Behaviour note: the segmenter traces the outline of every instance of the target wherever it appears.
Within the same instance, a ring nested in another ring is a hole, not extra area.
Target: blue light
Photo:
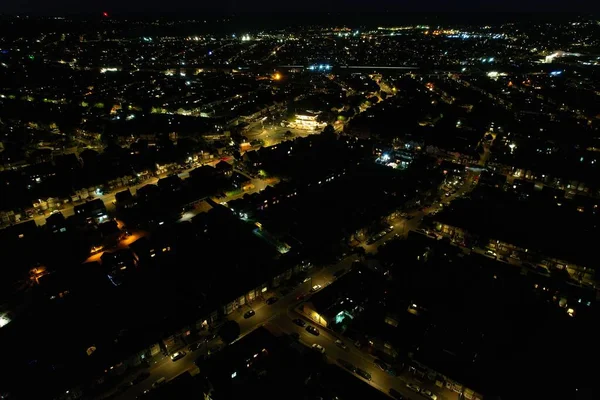
[[[114,286],[118,286],[118,284],[114,282],[116,281],[113,280],[113,277],[109,274],[107,275],[109,279]]]

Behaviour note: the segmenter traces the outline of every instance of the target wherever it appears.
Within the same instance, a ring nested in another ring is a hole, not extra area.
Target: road
[[[239,198],[245,195],[259,192],[263,190],[268,186],[276,184],[280,181],[275,178],[264,179],[250,178],[252,184],[252,188],[248,190],[230,193],[224,198],[217,198],[213,197],[212,200],[217,203],[225,203]],[[92,255],[84,262],[95,262],[100,260],[104,252],[127,248],[132,243],[143,236],[147,236],[147,232],[134,229],[131,231],[132,235],[120,241],[114,246],[106,247],[105,250]],[[202,201],[191,210],[184,212],[181,217],[177,222],[184,222],[189,221],[195,216],[201,213],[209,211],[213,207],[206,201]],[[144,183],[130,188],[134,195],[136,190],[140,187],[151,183],[156,177]],[[108,209],[108,204],[105,203],[109,212],[114,211],[114,204],[110,203],[112,210]],[[189,174],[185,172],[178,175],[183,179]],[[123,227],[124,223],[118,220],[120,230]],[[245,174],[239,171],[235,171],[240,173]],[[114,199],[114,194],[111,195]],[[71,207],[71,214],[73,209]]]
[[[280,181],[276,178],[263,179],[250,177],[245,173],[237,170],[235,171],[249,178],[251,182],[252,188],[247,190],[242,190],[226,193],[225,198],[218,198],[213,196],[211,199],[216,203],[223,204],[240,198],[247,194],[251,194],[260,192],[268,186],[271,186],[276,184]],[[201,213],[209,211],[212,207],[205,201],[202,201],[192,210],[184,212],[178,222],[190,221],[195,216]]]
[[[240,325],[241,332],[240,339],[260,326],[278,318],[289,318],[291,307],[298,303],[296,299],[300,293],[308,293],[311,285],[311,280],[310,279],[285,296],[271,292],[264,293],[263,299],[256,300],[250,305],[246,305],[229,315],[228,319],[237,321]],[[142,382],[134,386],[115,398],[123,400],[133,399],[145,390],[150,389],[153,382],[163,377],[169,380],[186,371],[194,369],[194,360],[209,350],[222,346],[222,341],[217,338],[207,342],[196,351],[175,362],[171,361],[169,357],[163,357],[151,366],[148,370],[150,377]],[[312,275],[312,285],[320,284],[324,285],[332,280],[332,273],[342,268],[349,268],[354,260],[354,257],[348,257],[339,263],[328,268],[314,271]],[[267,305],[264,300],[273,295],[277,296],[281,299],[272,305]],[[252,308],[257,313],[249,319],[244,318],[243,313]],[[131,380],[135,374],[126,378]]]
[[[417,210],[406,213],[411,217],[407,218],[395,218],[389,226],[393,226],[393,230],[385,236],[371,244],[363,241],[360,245],[369,253],[376,253],[379,246],[388,241],[393,239],[397,236],[402,238],[406,238],[409,231],[417,229],[425,216],[439,211],[457,198],[472,191],[474,187],[472,183],[479,174],[474,172],[469,172],[463,184],[457,190],[454,194],[448,197],[443,197],[430,206],[421,210]]]
[[[267,186],[274,183],[268,183],[261,179],[255,178],[251,179],[254,188],[248,191],[233,194],[224,199],[221,199],[220,202],[226,202],[242,196],[247,193],[251,193],[263,190]],[[115,194],[127,189],[123,187],[104,194],[99,196],[94,197],[94,199],[100,198],[105,204],[108,214],[114,214],[115,210]],[[142,187],[151,184],[157,184],[158,180],[167,177],[173,173],[166,173],[146,180],[138,184],[128,187],[133,195]],[[189,172],[201,165],[216,165],[221,159],[218,159],[198,164],[191,168],[185,170],[177,175],[184,180],[189,177]],[[74,215],[74,207],[78,204],[70,203],[60,210],[65,218]],[[38,215],[32,218],[39,227],[46,223],[46,219],[50,214]],[[211,208],[200,209],[194,211],[194,215],[199,212],[206,211]],[[23,222],[30,221],[25,219]]]
[[[313,270],[309,275],[309,279],[284,296],[278,293],[268,292],[260,299],[251,304],[245,305],[228,316],[228,319],[237,321],[241,327],[241,338],[260,326],[265,326],[279,332],[290,333],[296,332],[300,334],[300,341],[308,346],[317,343],[325,348],[328,361],[333,362],[340,358],[370,373],[373,377],[369,384],[387,394],[392,387],[407,397],[405,398],[423,400],[422,396],[407,389],[406,382],[416,383],[406,374],[396,377],[391,376],[374,365],[372,356],[354,347],[347,339],[343,339],[349,350],[343,350],[335,345],[336,336],[320,326],[321,335],[315,336],[291,322],[295,318],[302,317],[294,308],[299,304],[298,295],[309,294],[310,286],[318,284],[324,286],[333,281],[333,274],[340,269],[348,270],[358,256],[350,255],[338,263],[321,269]],[[175,362],[163,356],[148,369],[150,377],[115,398],[124,400],[133,399],[145,390],[150,389],[153,382],[163,377],[169,380],[188,370],[195,369],[194,359],[205,353],[222,346],[221,340],[218,338],[208,341],[196,351]],[[464,193],[472,190],[472,183],[476,176],[476,173],[469,173],[464,183],[454,195],[442,198],[432,206],[422,210],[410,212],[411,218],[397,218],[393,223],[394,228],[392,232],[370,245],[362,244],[367,252],[376,252],[378,247],[387,241],[393,239],[395,234],[404,238],[409,231],[417,229],[425,215],[440,209],[440,204],[445,205]],[[453,400],[458,398],[456,393],[429,384],[417,383],[437,394],[439,400]],[[280,298],[274,305],[267,305],[264,300],[274,295]],[[252,317],[245,320],[242,314],[251,308],[257,313]],[[305,319],[309,324],[316,325],[311,321]],[[133,375],[126,378],[131,381]],[[356,375],[356,379],[362,379]]]
[[[95,197],[91,200],[99,198],[103,201],[109,214],[115,212],[115,194],[121,191],[126,190],[126,188],[120,188]],[[169,176],[172,173],[168,173],[153,177],[140,183],[129,187],[130,190],[134,195],[138,189],[149,184],[156,184],[159,179]],[[74,206],[75,206],[84,202],[75,204],[71,203],[67,204],[63,209],[59,210],[63,215],[66,218],[74,215]],[[46,219],[50,214],[38,215],[32,218],[39,227],[46,223]],[[197,167],[186,170],[178,175],[182,178],[187,178],[189,175],[189,171]],[[207,164],[216,164],[219,160],[208,162]],[[22,221],[23,223],[32,219]]]
[[[264,143],[264,147],[270,147],[287,140],[291,140],[298,137],[306,137],[312,134],[318,134],[323,130],[321,129],[314,131],[286,127],[282,127],[278,125],[267,125],[263,128],[260,124],[249,130],[244,135],[249,141],[256,140],[262,140]],[[288,137],[286,135],[287,130],[293,134]]]
[[[285,295],[281,295],[278,291],[265,293],[264,298],[255,300],[253,304],[245,305],[229,315],[228,319],[237,321],[240,325],[241,332],[240,339],[260,326],[264,326],[276,334],[296,332],[300,334],[300,342],[308,346],[316,343],[322,345],[326,350],[327,362],[335,363],[339,357],[368,372],[372,375],[372,380],[368,383],[387,394],[392,387],[410,399],[420,400],[424,398],[406,388],[406,384],[409,380],[413,382],[409,376],[405,375],[394,377],[382,371],[373,363],[374,357],[361,350],[357,349],[348,339],[342,339],[349,349],[343,350],[335,344],[336,336],[325,328],[317,326],[320,332],[320,336],[315,336],[293,323],[293,318],[302,318],[309,324],[316,326],[313,322],[305,318],[295,309],[302,300],[298,300],[298,296],[302,294],[309,294],[310,286],[318,284],[324,286],[333,281],[333,274],[337,271],[343,269],[348,270],[356,259],[356,255],[351,255],[334,265],[312,271],[311,278]],[[221,340],[217,338],[205,342],[197,351],[188,353],[184,358],[174,362],[163,356],[148,369],[150,377],[142,382],[128,389],[114,398],[121,400],[133,399],[145,390],[151,389],[152,383],[163,377],[169,380],[187,371],[191,371],[196,368],[194,362],[198,357],[222,346]],[[425,386],[421,385],[437,393],[440,400],[453,400],[457,398],[456,394],[430,384]],[[264,300],[274,295],[280,299],[272,305],[267,305]],[[252,317],[245,319],[243,313],[252,308],[257,313]],[[134,374],[126,379],[131,380]],[[363,379],[356,375],[356,379]]]

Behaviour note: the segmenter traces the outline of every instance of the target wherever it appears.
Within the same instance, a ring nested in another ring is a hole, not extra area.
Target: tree
[[[219,329],[219,335],[225,344],[229,344],[239,337],[241,331],[239,324],[235,321],[228,321]]]
[[[356,253],[359,257],[364,258],[366,254],[366,250],[361,246],[357,246],[355,249]]]
[[[335,115],[333,112],[329,111],[324,111],[317,116],[317,121],[319,122],[330,123],[335,120]]]

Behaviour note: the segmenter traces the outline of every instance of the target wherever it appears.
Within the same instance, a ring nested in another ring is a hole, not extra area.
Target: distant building
[[[209,165],[203,165],[191,171],[190,172],[189,174],[191,178],[200,179],[217,176],[216,175],[218,174],[218,170],[216,168],[212,167]]]
[[[29,220],[29,221],[22,223],[17,224],[6,228],[1,231],[1,235],[2,239],[13,240],[17,240],[32,239],[37,231],[37,226],[34,220]]]
[[[224,161],[220,161],[215,165],[215,169],[220,173],[226,176],[231,176],[233,172],[233,166],[230,164]]]
[[[130,244],[129,247],[140,261],[142,263],[148,263],[152,259],[156,257],[156,253],[155,244],[146,237],[141,237],[141,238]]]
[[[173,174],[165,178],[159,179],[157,184],[160,190],[166,192],[175,192],[180,191],[183,187],[181,178],[177,175]]]
[[[306,112],[297,114],[294,122],[292,126],[298,129],[314,130],[325,127],[327,123],[322,123],[317,121],[318,113],[313,113],[308,111]]]
[[[137,203],[135,197],[134,197],[129,189],[116,193],[115,196],[116,204],[118,208],[125,209],[134,207]]]
[[[363,303],[370,295],[376,278],[375,274],[370,270],[359,265],[326,287],[321,289],[311,297],[309,301],[305,302],[302,307],[303,313],[318,324],[326,327],[330,327],[334,324],[345,324],[356,317],[363,309]]]
[[[53,212],[46,220],[46,227],[53,233],[66,232],[66,220],[61,212]]]
[[[145,201],[149,201],[156,200],[158,195],[160,194],[160,190],[157,185],[149,184],[139,188],[136,192],[136,196],[138,200]]]
[[[108,218],[106,208],[104,202],[100,199],[96,199],[79,205],[74,206],[74,212],[76,216],[88,222],[92,222],[100,223]]]

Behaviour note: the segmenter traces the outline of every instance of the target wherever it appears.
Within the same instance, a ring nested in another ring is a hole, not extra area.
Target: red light
[[[103,12],[103,16],[106,17],[108,17],[108,13],[107,12]]]

